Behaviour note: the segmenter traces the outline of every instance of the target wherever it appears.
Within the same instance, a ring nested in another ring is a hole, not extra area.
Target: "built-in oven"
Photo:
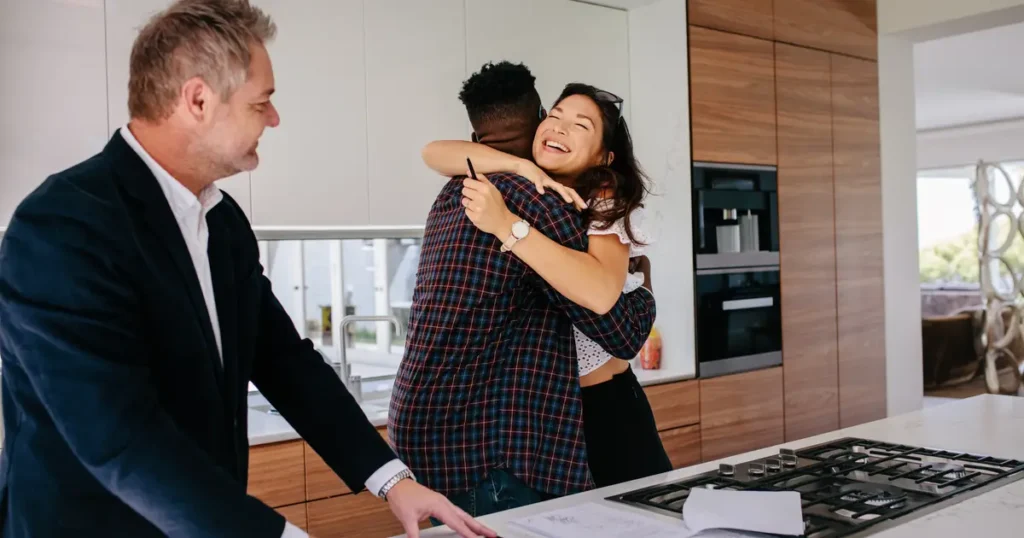
[[[694,162],[693,189],[696,349],[699,376],[704,378],[782,365],[782,345],[777,197],[777,175],[774,167]]]
[[[715,267],[696,270],[696,340],[699,376],[706,378],[780,365],[782,361],[782,349],[779,266],[754,267]]]

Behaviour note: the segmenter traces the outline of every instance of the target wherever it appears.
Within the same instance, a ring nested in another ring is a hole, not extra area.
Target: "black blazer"
[[[43,182],[18,208],[0,247],[0,355],[3,361],[3,416],[6,433],[0,464],[0,525],[5,538],[149,536],[280,538],[285,519],[246,493],[248,456],[246,384],[251,381],[355,492],[375,470],[395,457],[333,371],[307,340],[301,340],[259,266],[257,240],[237,203],[228,196],[209,212],[209,254],[223,345],[222,367],[195,269],[169,205],[154,176],[117,132],[100,154]]]

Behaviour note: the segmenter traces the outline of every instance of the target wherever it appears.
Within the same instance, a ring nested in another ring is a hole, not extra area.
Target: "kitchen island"
[[[857,437],[881,441],[1024,460],[1024,398],[985,395],[938,406],[907,414],[694,466],[616,486],[605,488],[481,518],[482,522],[494,529],[504,538],[537,538],[508,523],[529,515],[589,502],[602,503],[619,510],[627,510],[653,518],[674,521],[670,517],[603,500],[607,497],[649,486],[669,482],[718,468],[719,463],[740,463],[777,454],[783,448],[798,449],[845,437]],[[867,533],[872,537],[885,538],[986,536],[1008,536],[1020,534],[1022,525],[1020,516],[1024,511],[1024,479],[978,495],[965,494],[959,503],[919,517],[909,516],[897,526]],[[456,536],[450,530],[439,528],[423,532],[424,537]]]

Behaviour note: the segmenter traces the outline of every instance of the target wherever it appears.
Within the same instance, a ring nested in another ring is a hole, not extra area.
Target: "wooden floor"
[[[979,376],[970,382],[956,386],[925,391],[925,396],[934,397],[963,399],[987,393],[984,376]]]

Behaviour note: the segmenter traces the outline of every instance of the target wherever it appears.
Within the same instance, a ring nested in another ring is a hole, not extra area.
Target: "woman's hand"
[[[512,225],[517,219],[508,209],[501,194],[485,175],[477,173],[478,179],[473,179],[467,175],[462,192],[463,198],[462,202],[467,216],[477,228],[484,232],[498,236],[500,232],[510,230]],[[498,238],[503,241],[503,237]]]
[[[580,195],[573,189],[566,186],[552,179],[539,167],[535,164],[529,161],[523,160],[516,173],[529,180],[535,184],[539,193],[544,194],[546,188],[550,188],[562,197],[566,203],[573,203],[580,211],[586,209],[587,205]]]

